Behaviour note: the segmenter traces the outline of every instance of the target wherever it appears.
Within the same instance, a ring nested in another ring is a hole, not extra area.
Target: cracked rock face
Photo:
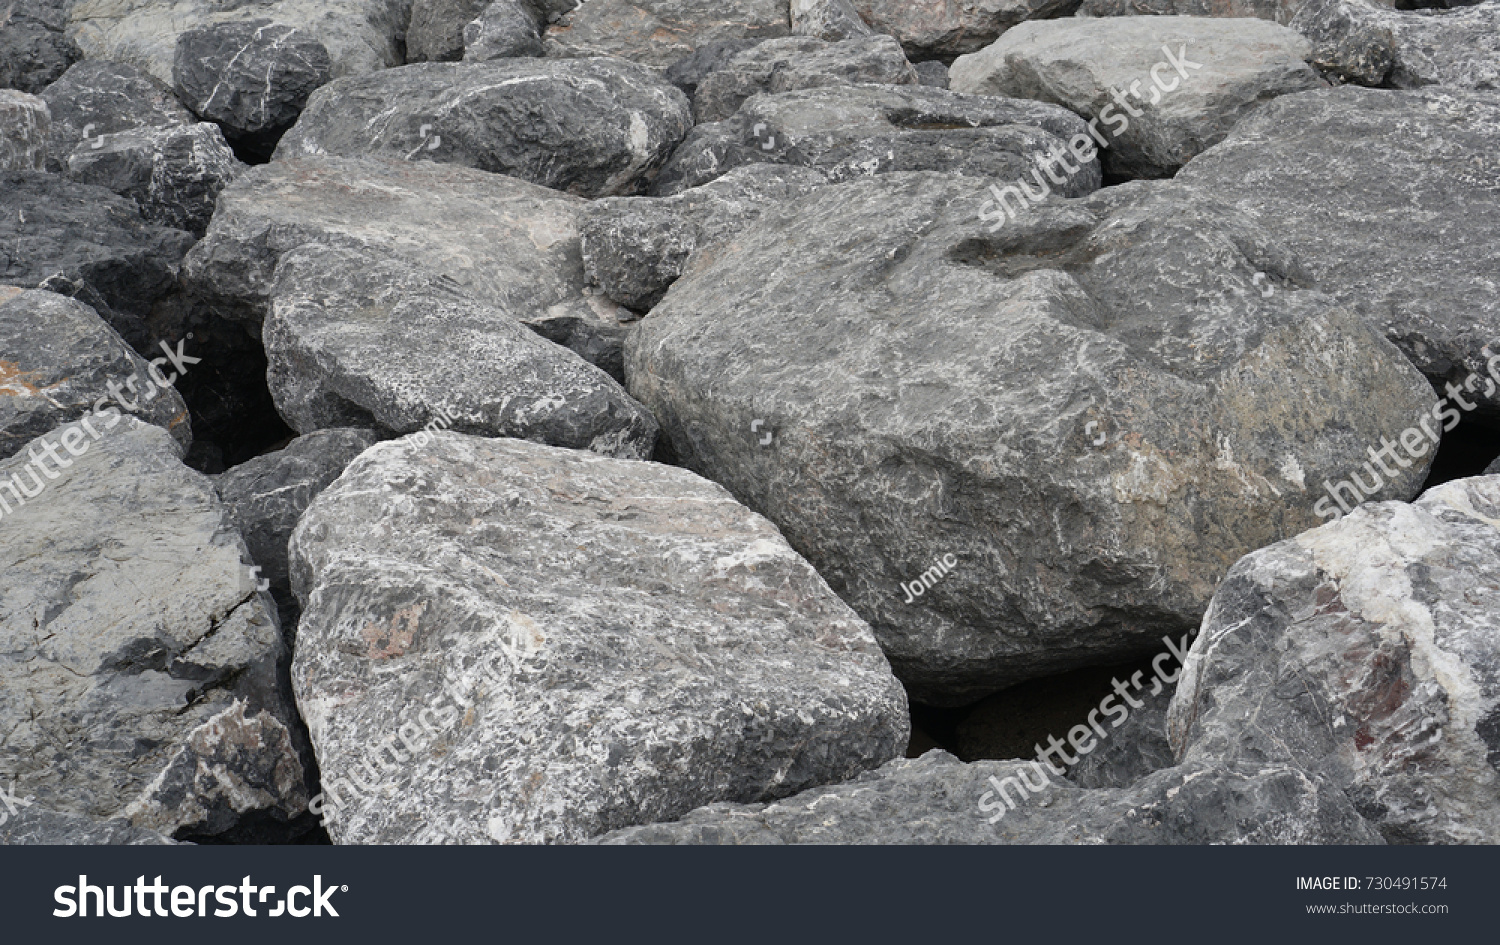
[[[80,51],[65,34],[67,0],[8,0],[6,8],[0,11],[0,88],[12,88],[35,95],[64,73],[66,69],[80,58]]]
[[[1313,64],[1339,81],[1409,90],[1437,84],[1452,89],[1500,91],[1500,2],[1487,2],[1458,10],[1398,10],[1362,0],[1307,0],[1289,25],[1314,43]]]
[[[707,44],[736,40],[760,41],[790,35],[788,0],[587,0],[555,21],[544,36],[548,57],[617,56],[661,71]]]
[[[0,171],[44,170],[51,134],[51,120],[45,101],[33,95],[0,87]]]
[[[1309,41],[1288,28],[1261,19],[1223,19],[1181,16],[1143,16],[1032,21],[1017,26],[982,51],[959,58],[950,69],[950,88],[959,92],[1027,98],[1059,104],[1086,118],[1110,144],[1103,152],[1106,172],[1120,178],[1167,178],[1184,164],[1225,137],[1236,124],[1274,97],[1321,86],[1323,82],[1305,60],[1312,54]]]
[[[658,424],[615,380],[571,351],[538,335],[505,311],[470,298],[440,276],[413,271],[409,261],[372,258],[368,252],[309,245],[284,256],[279,266],[272,313],[262,329],[268,361],[267,381],[280,413],[299,432],[344,425],[373,426],[394,436],[430,427],[484,436],[509,436],[631,459],[649,459],[656,440]]]
[[[503,311],[614,375],[620,373],[621,320],[633,317],[619,305],[587,290],[576,223],[586,201],[507,177],[431,162],[390,162],[333,158],[310,158],[252,168],[222,192],[210,230],[185,261],[185,280],[198,292],[215,301],[227,315],[259,324],[268,311],[275,268],[284,253],[312,241],[408,260],[416,269],[443,277],[470,298]]]
[[[713,180],[734,168],[755,162],[809,166],[838,181],[902,171],[940,171],[1013,180],[1029,173],[1038,160],[1088,129],[1077,116],[1055,105],[983,95],[962,95],[934,88],[915,86],[837,86],[752,96],[729,120],[697,126],[673,155],[651,189],[655,196],[669,196]],[[1082,196],[1098,188],[1101,177],[1097,158],[1057,185],[1066,196]]]
[[[53,151],[49,169],[61,171],[70,153],[77,147],[104,148],[110,135],[130,131],[143,131],[192,124],[196,119],[179,102],[170,88],[152,76],[129,64],[99,60],[90,60],[76,64],[39,95],[47,102],[53,123]]]
[[[463,33],[466,25],[482,15],[491,0],[412,0],[410,20],[405,35],[406,63],[429,61],[456,61],[463,58],[465,45]],[[517,5],[523,0],[510,0]]]
[[[331,83],[313,96],[300,120],[282,140],[275,155],[279,161],[307,155],[382,156],[390,159],[456,164],[514,177],[586,197],[638,193],[646,186],[693,124],[687,97],[648,69],[620,60],[503,59],[476,63],[422,63]]]
[[[1019,785],[1025,776],[1038,787],[1044,782],[1027,764],[991,761],[964,764],[939,749],[914,760],[897,760],[845,784],[812,790],[773,804],[739,805],[722,803],[698,809],[677,822],[626,828],[603,837],[601,843],[689,845],[882,844],[1379,844],[1381,839],[1352,809],[1347,799],[1333,786],[1288,766],[1186,767],[1160,771],[1128,789],[1084,790],[1056,777],[1041,793],[1030,797]],[[1021,803],[1010,809],[996,797],[995,784]],[[981,801],[1006,812],[998,818],[980,808]]]
[[[542,56],[544,51],[537,14],[528,8],[527,0],[497,0],[484,7],[479,15],[462,27],[462,58],[467,61],[480,61],[500,58],[531,57]]]
[[[1465,385],[1472,372],[1488,377],[1489,351],[1500,351],[1500,303],[1494,280],[1500,269],[1500,162],[1495,158],[1500,125],[1500,95],[1435,89],[1399,92],[1342,87],[1282,98],[1236,128],[1224,143],[1196,159],[1177,178],[1271,226],[1321,288],[1385,334],[1432,382]],[[1500,409],[1500,395],[1486,385],[1470,386],[1466,397],[1490,412]],[[1380,161],[1361,160],[1357,149],[1378,133],[1382,142]]]
[[[163,390],[152,381],[151,367],[86,305],[50,292],[32,290],[6,297],[0,293],[0,457],[12,456],[34,438],[80,418],[93,415],[97,406],[120,411],[122,406],[112,398],[111,382],[129,404],[137,404],[137,418],[170,431],[184,454],[193,442],[185,403],[174,387]]]
[[[293,584],[305,608],[292,678],[320,761],[331,835],[340,843],[565,842],[582,840],[627,825],[674,818],[712,801],[759,801],[854,776],[899,755],[909,736],[906,698],[867,628],[765,520],[736,503],[723,489],[683,470],[508,440],[440,433],[423,447],[410,436],[368,450],[308,509],[291,542]]]
[[[1235,566],[1217,592],[1189,656],[1170,711],[1168,734],[1186,761],[1234,762],[1244,759],[1297,765],[1321,774],[1344,790],[1362,815],[1392,843],[1496,843],[1500,838],[1500,644],[1493,627],[1500,582],[1500,476],[1446,482],[1411,505],[1392,503],[1364,506],[1343,519],[1249,555]]]
[[[933,704],[962,704],[1020,681],[1152,650],[1164,633],[1195,629],[1218,581],[1242,554],[1318,524],[1314,511],[1324,479],[1341,480],[1366,460],[1366,448],[1398,435],[1432,406],[1431,389],[1396,349],[1309,284],[1290,253],[1244,216],[1174,183],[1135,182],[1081,200],[1039,205],[996,234],[973,219],[986,182],[931,174],[901,174],[826,188],[770,209],[733,240],[702,252],[626,342],[628,389],[655,414],[676,457],[772,520],[872,627],[915,699]],[[1431,454],[1383,482],[1380,498],[1409,498],[1422,482]],[[903,589],[926,574],[922,596]]]
[[[950,60],[954,57],[982,49],[1008,30],[1027,20],[1066,16],[1076,9],[1079,0],[852,0],[852,6],[859,16],[876,31],[896,36],[913,60],[924,59]]]
[[[792,37],[767,41],[737,55],[717,71],[707,75],[697,86],[694,98],[694,111],[697,122],[715,122],[730,118],[750,95],[836,85],[878,84],[889,85],[918,85],[918,75],[894,39],[881,35],[830,43],[810,37]]]
[[[111,428],[105,420],[66,469],[50,463],[39,473],[27,450],[0,463],[0,479],[45,487],[0,519],[0,565],[7,577],[0,605],[0,768],[13,774],[40,807],[102,821],[121,816],[134,826],[180,839],[228,834],[248,819],[285,821],[306,808],[305,774],[292,731],[297,714],[276,673],[286,651],[270,600],[246,580],[246,551],[207,479],[181,465],[177,446],[162,429],[125,418]],[[13,498],[0,484],[0,498]]]

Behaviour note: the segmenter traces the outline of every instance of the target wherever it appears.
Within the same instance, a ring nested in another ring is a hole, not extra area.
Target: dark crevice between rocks
[[[1422,492],[1449,481],[1481,475],[1490,464],[1500,457],[1500,416],[1477,413],[1462,414],[1459,423],[1451,430],[1443,433],[1438,451],[1422,488]]]

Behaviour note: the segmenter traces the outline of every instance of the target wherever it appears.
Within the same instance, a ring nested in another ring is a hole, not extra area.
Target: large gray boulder
[[[301,118],[276,149],[277,160],[309,155],[372,156],[456,164],[528,180],[547,187],[589,197],[635,193],[644,188],[692,126],[691,108],[684,94],[648,70],[628,62],[603,59],[574,60],[506,59],[475,63],[422,63],[334,82],[314,94]]]
[[[45,291],[20,291],[0,286],[0,457],[12,456],[29,441],[64,424],[95,414],[95,407],[118,412],[133,407],[137,418],[169,430],[185,454],[192,441],[186,406],[174,387],[161,387],[154,378],[170,381],[176,373],[163,357],[155,368],[129,347],[91,308],[77,301]]]
[[[958,94],[922,86],[836,86],[753,96],[727,121],[697,125],[653,184],[653,195],[669,196],[706,183],[739,166],[756,163],[792,164],[815,168],[836,181],[900,171],[942,171],[1011,180],[1027,175],[1052,152],[1066,153],[1069,141],[1086,135],[1087,127],[1077,116],[1058,106],[1022,100]],[[1065,196],[1082,196],[1098,188],[1101,179],[1098,159],[1090,159],[1057,186]]]
[[[1448,88],[1500,91],[1500,3],[1493,0],[1457,10],[1398,10],[1364,0],[1307,0],[1289,25],[1313,42],[1313,64],[1339,81],[1404,90],[1439,84]]]
[[[950,88],[960,92],[1028,98],[1062,105],[1088,120],[1099,139],[1109,141],[1104,153],[1105,172],[1120,178],[1167,178],[1195,156],[1221,140],[1235,124],[1275,97],[1324,84],[1305,60],[1312,55],[1310,43],[1292,30],[1265,20],[1246,18],[1224,19],[1177,16],[1144,16],[1033,21],[1019,25],[982,51],[958,58],[950,69]]]
[[[618,56],[661,70],[700,48],[713,43],[734,40],[763,40],[790,35],[788,0],[587,0],[555,21],[544,36],[549,57]]]
[[[147,330],[146,323],[154,307],[177,292],[178,267],[194,240],[188,232],[146,224],[134,202],[99,187],[72,182],[49,173],[30,172],[0,172],[0,247],[4,247],[6,263],[0,270],[0,283],[23,288],[44,288],[79,299],[94,308],[137,351],[151,350],[160,339]]]
[[[329,52],[333,77],[366,73],[402,64],[401,38],[409,20],[410,0],[237,0],[228,4],[213,0],[73,0],[68,13],[68,36],[76,42],[86,58],[125,61],[146,71],[170,86],[178,37],[191,30],[223,23],[268,19],[300,30],[322,44]]]
[[[1077,8],[1079,0],[852,0],[852,6],[859,16],[876,31],[896,36],[913,60],[934,59],[950,61],[953,57],[982,49],[1008,30],[1027,20],[1067,16]]]
[[[1343,788],[1362,815],[1392,843],[1496,843],[1500,836],[1500,641],[1494,630],[1495,588],[1500,582],[1500,476],[1453,481],[1431,490],[1416,503],[1367,505],[1338,521],[1249,555],[1235,566],[1219,589],[1187,660],[1170,713],[1171,741],[1187,761],[1289,763],[1317,773]]]
[[[702,252],[626,342],[628,389],[655,414],[676,457],[770,519],[872,626],[914,699],[959,705],[1028,678],[1125,659],[1196,627],[1217,583],[1241,554],[1313,526],[1323,479],[1342,479],[1383,436],[1396,436],[1432,405],[1431,388],[1392,345],[1308,284],[1291,254],[1247,218],[1172,182],[1139,182],[1099,191],[1084,200],[1043,203],[997,234],[974,219],[986,182],[932,174],[901,174],[827,188],[768,210],[734,239]],[[1429,456],[1380,484],[1380,498],[1409,498],[1422,482]]]
[[[634,316],[586,287],[576,222],[588,202],[504,176],[430,162],[390,162],[327,157],[269,164],[251,169],[222,192],[210,231],[183,263],[186,282],[226,314],[259,325],[267,314],[276,265],[284,253],[309,242],[332,244],[408,259],[416,269],[445,277],[473,299],[498,308],[616,375],[620,370],[621,320]]]
[[[78,48],[65,36],[67,0],[8,0],[6,8],[0,9],[0,88],[12,88],[35,95],[61,75],[81,56]]]
[[[59,79],[39,94],[48,104],[53,126],[53,157],[49,168],[61,172],[71,152],[81,145],[99,150],[107,144],[108,136],[127,131],[142,131],[186,125],[195,122],[194,116],[184,108],[167,85],[134,66],[105,60],[89,60],[75,64]]]
[[[9,89],[0,88],[0,171],[44,170],[46,164],[51,134],[51,118],[45,101],[33,95]]]
[[[918,85],[918,75],[894,39],[884,35],[853,38],[832,44],[812,37],[791,37],[766,41],[732,58],[723,68],[706,76],[695,88],[694,111],[697,122],[720,122],[734,114],[749,96],[763,92],[780,92],[834,85],[875,84]]]
[[[536,334],[503,309],[472,299],[440,275],[421,272],[399,257],[373,258],[368,251],[309,244],[284,256],[278,269],[272,311],[262,330],[268,360],[267,381],[281,416],[298,432],[358,424],[398,436],[431,427],[484,436],[509,436],[631,459],[649,459],[659,430],[655,421],[615,380],[573,352]]]
[[[826,177],[816,170],[796,166],[753,164],[736,169],[708,183],[666,198],[638,197],[606,198],[590,203],[579,222],[584,268],[591,282],[600,286],[606,296],[633,310],[646,311],[656,304],[682,272],[692,252],[734,235],[759,216],[766,207],[778,201],[799,197],[827,183]]]
[[[684,470],[507,440],[440,433],[423,446],[412,436],[373,447],[311,505],[291,540],[293,584],[305,607],[292,677],[321,765],[329,833],[339,843],[570,842],[626,826],[678,817],[707,802],[765,800],[848,778],[900,755],[909,735],[906,698],[868,629],[764,519],[737,504],[723,489]]]
[[[66,159],[66,174],[71,180],[106,188],[135,202],[146,222],[203,235],[213,215],[219,193],[246,168],[233,154],[217,124],[202,122],[171,127],[120,132],[99,143],[80,143]]]
[[[1382,331],[1435,383],[1468,386],[1456,404],[1475,403],[1489,413],[1500,408],[1500,397],[1487,385],[1477,389],[1469,379],[1471,372],[1487,377],[1490,353],[1500,348],[1500,297],[1496,294],[1495,274],[1500,271],[1500,168],[1492,159],[1500,139],[1500,95],[1433,89],[1399,92],[1343,87],[1291,96],[1273,103],[1235,129],[1224,143],[1194,160],[1178,178],[1275,229],[1281,242],[1295,253],[1319,286]],[[1378,141],[1379,160],[1369,160],[1371,141]]]
[[[0,462],[0,507],[5,507],[0,563],[7,577],[0,603],[0,769],[13,775],[40,807],[99,820],[123,817],[135,826],[181,839],[218,836],[296,817],[308,802],[297,742],[295,709],[277,677],[287,654],[271,603],[248,579],[245,549],[207,479],[183,466],[170,434],[130,417],[84,425],[73,425],[40,438],[17,455]]]
[[[1012,844],[1378,844],[1381,840],[1336,787],[1285,765],[1174,768],[1154,775],[1129,789],[1084,790],[1058,778],[1035,799],[1018,786],[1027,777],[1033,785],[1044,782],[1029,764],[993,761],[964,764],[939,749],[917,758],[894,761],[846,784],[812,790],[773,804],[739,805],[721,803],[696,810],[677,822],[626,828],[602,838],[604,844],[720,845],[843,844],[893,845]],[[1008,798],[1025,799],[1010,810],[996,798],[996,784],[1002,785]]]
[[[462,27],[462,57],[467,61],[479,61],[499,58],[534,57],[543,55],[544,50],[540,31],[542,25],[526,0],[496,0],[487,5],[478,16]]]

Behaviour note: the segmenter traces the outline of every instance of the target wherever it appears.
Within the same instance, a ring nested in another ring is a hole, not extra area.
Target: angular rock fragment
[[[1062,105],[1087,119],[1095,139],[1109,142],[1103,153],[1106,173],[1121,178],[1164,178],[1224,137],[1234,125],[1272,98],[1324,84],[1305,60],[1312,55],[1309,42],[1291,29],[1260,19],[1169,16],[1144,16],[1032,21],[1016,27],[981,52],[959,58],[950,69],[950,88],[960,92],[1028,98]]]
[[[1495,843],[1500,836],[1500,641],[1493,629],[1500,575],[1500,476],[1452,481],[1428,491],[1418,502],[1366,505],[1341,520],[1256,552],[1237,563],[1218,590],[1189,656],[1168,718],[1171,741],[1187,761],[1290,763],[1327,778],[1346,792],[1359,812],[1391,843]]]
[[[1432,408],[1431,389],[1396,350],[1356,317],[1308,287],[1293,255],[1246,218],[1175,183],[1136,183],[1099,191],[1084,200],[1038,204],[997,233],[973,219],[986,194],[982,180],[905,173],[831,187],[771,208],[732,240],[703,251],[626,342],[628,389],[655,414],[676,457],[772,520],[872,627],[916,700],[957,706],[1025,679],[1128,657],[1196,627],[1219,579],[1246,552],[1313,526],[1323,479],[1340,479],[1386,436],[1396,436]],[[1380,485],[1381,498],[1410,497],[1421,484],[1430,455]]]
[[[537,14],[529,8],[526,0],[496,0],[486,6],[478,16],[464,26],[462,32],[462,58],[469,62],[501,58],[538,57],[544,54]]]
[[[179,102],[170,88],[152,76],[131,65],[103,60],[88,60],[75,65],[39,95],[48,103],[53,125],[53,157],[49,169],[61,171],[73,150],[78,147],[103,148],[110,135],[126,131],[151,130],[191,124],[196,120]]]
[[[586,197],[640,192],[692,126],[689,102],[679,91],[642,67],[616,60],[509,59],[477,63],[422,63],[331,83],[312,97],[304,114],[275,152],[278,161],[306,155],[382,156],[397,160],[451,163],[511,176]]]
[[[408,260],[371,258],[368,252],[310,245],[284,256],[278,268],[272,312],[262,329],[269,363],[267,381],[280,413],[298,432],[348,425],[372,426],[396,435],[427,429],[450,429],[483,436],[510,436],[632,459],[649,459],[657,437],[657,423],[612,378],[574,353],[539,336],[507,312],[468,297],[441,276],[414,271]]]
[[[105,188],[134,201],[147,222],[203,235],[213,214],[219,192],[246,168],[233,154],[217,124],[204,122],[151,130],[125,131],[109,137],[97,148],[90,144],[78,145],[67,159],[66,172],[69,179]]]
[[[164,357],[154,366],[137,354],[85,304],[49,292],[32,290],[0,298],[0,457],[12,456],[30,441],[61,426],[102,411],[129,410],[142,420],[170,431],[184,453],[193,442],[185,403],[173,387],[158,382],[175,380],[175,373]]]
[[[762,40],[790,35],[788,0],[587,0],[554,22],[545,35],[548,56],[568,57],[617,56],[661,70],[707,44],[732,40]]]
[[[1022,100],[957,94],[926,87],[835,86],[751,97],[729,120],[696,126],[653,183],[652,194],[666,197],[711,181],[737,166],[758,163],[794,164],[815,168],[835,181],[900,171],[937,170],[1009,180],[1024,176],[1050,153],[1065,153],[1070,139],[1086,136],[1087,126],[1075,115],[1057,106]],[[1098,188],[1101,177],[1097,159],[1092,159],[1058,185],[1066,196],[1082,196]]]
[[[405,32],[406,63],[430,61],[456,61],[463,58],[465,49],[464,31],[466,26],[482,14],[491,0],[412,0],[409,24]],[[524,0],[510,0],[518,4]]]
[[[80,423],[41,438],[17,455],[0,462],[0,565],[7,577],[0,603],[0,723],[7,735],[0,749],[0,770],[12,773],[39,807],[98,820],[124,817],[135,827],[182,839],[207,838],[287,822],[305,810],[307,797],[292,700],[276,679],[286,652],[269,597],[255,593],[242,543],[207,480],[180,464],[177,444],[159,428],[116,416],[87,428]]]
[[[1289,25],[1313,41],[1312,63],[1338,81],[1400,89],[1416,89],[1433,84],[1458,89],[1500,91],[1500,3],[1489,2],[1458,10],[1403,10],[1361,0],[1306,0]]]
[[[44,170],[48,153],[52,122],[45,101],[33,95],[0,87],[0,171]]]
[[[1025,21],[1067,16],[1078,6],[1078,0],[850,0],[856,13],[876,31],[896,37],[913,60],[936,59],[951,61],[953,57],[982,49],[1008,30]]]
[[[697,86],[694,96],[694,111],[697,122],[717,122],[731,117],[751,94],[781,92],[835,85],[852,85],[864,83],[898,85],[917,84],[918,76],[895,40],[887,36],[869,36],[832,43],[809,37],[792,37],[764,42],[734,57],[723,68],[706,76]]]
[[[723,40],[704,45],[675,62],[664,71],[663,78],[683,91],[690,97],[695,94],[697,86],[706,76],[723,68],[739,54],[757,45],[757,40]]]
[[[291,540],[293,584],[305,607],[292,676],[318,752],[329,833],[340,843],[571,842],[630,825],[677,817],[706,802],[765,800],[852,776],[897,756],[910,734],[905,696],[865,626],[765,520],[738,505],[724,490],[683,470],[508,440],[439,433],[423,446],[413,436],[373,447],[311,505]]]
[[[8,0],[6,8],[0,9],[0,88],[11,88],[36,95],[82,56],[77,47],[65,34],[67,0]]]
[[[1437,89],[1399,92],[1343,87],[1290,96],[1272,103],[1183,170],[1178,179],[1276,229],[1279,241],[1295,252],[1320,289],[1356,311],[1390,339],[1436,386],[1456,385],[1445,394],[1453,407],[1500,410],[1500,396],[1487,386],[1491,356],[1500,349],[1500,301],[1495,280],[1500,268],[1500,162],[1495,159],[1500,126],[1500,95]],[[1380,141],[1378,162],[1363,158],[1372,140]]]
[[[946,90],[950,87],[948,67],[940,62],[931,60],[914,64],[920,85]]]
[[[297,120],[312,92],[331,80],[332,60],[328,50],[311,31],[265,19],[204,25],[184,32],[177,40],[173,63],[173,87],[180,100],[201,119],[219,124],[228,140],[250,155],[268,158],[283,133]]]
[[[875,31],[861,19],[849,0],[791,0],[790,7],[792,34],[796,36],[808,36],[831,42],[837,42],[863,36],[875,35]]]

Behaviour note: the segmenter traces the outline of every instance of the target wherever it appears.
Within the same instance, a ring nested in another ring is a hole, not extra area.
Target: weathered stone
[[[299,613],[289,582],[288,543],[292,532],[312,500],[338,478],[352,460],[380,440],[378,434],[369,429],[337,428],[316,431],[293,439],[285,448],[250,460],[217,476],[214,486],[225,505],[229,520],[244,538],[251,558],[258,568],[257,582],[264,581],[277,603],[283,627],[294,627]]]
[[[331,80],[332,60],[328,50],[309,30],[264,19],[216,23],[187,30],[178,38],[173,61],[173,87],[180,100],[199,117],[219,124],[228,140],[255,156],[269,157],[281,135],[297,120],[312,92]]]
[[[97,405],[118,411],[134,404],[138,418],[168,430],[185,453],[193,441],[185,405],[176,390],[153,381],[153,368],[86,305],[50,292],[32,290],[0,299],[0,457],[9,457],[33,439],[60,426],[93,414]],[[170,381],[175,371],[164,361],[157,376]],[[114,391],[119,391],[125,402],[116,401]]]
[[[219,192],[246,168],[235,157],[217,125],[205,122],[158,129],[122,132],[107,138],[100,148],[87,143],[77,146],[67,160],[67,176],[75,181],[102,187],[134,201],[147,222],[203,235],[214,212]]]
[[[540,27],[534,14],[522,0],[496,0],[485,7],[479,16],[464,26],[462,31],[463,59],[470,61],[480,61],[500,58],[537,57],[544,55]]]
[[[1413,505],[1390,503],[1363,506],[1341,520],[1251,554],[1237,564],[1220,587],[1187,660],[1168,723],[1172,742],[1187,761],[1293,764],[1318,773],[1343,789],[1363,816],[1392,843],[1496,843],[1500,834],[1500,641],[1493,629],[1500,575],[1500,477],[1457,480],[1432,489]]]
[[[1089,17],[1114,17],[1152,15],[1166,15],[1235,18],[1260,18],[1287,25],[1306,0],[1083,0],[1078,15]]]
[[[950,88],[962,92],[1030,98],[1062,105],[1089,120],[1098,137],[1109,140],[1103,159],[1106,173],[1123,178],[1167,178],[1186,162],[1222,139],[1235,124],[1276,96],[1313,88],[1324,83],[1304,60],[1312,54],[1308,41],[1290,29],[1264,20],[1168,16],[1146,16],[1028,22],[1016,27],[981,52],[959,58],[950,69]]]
[[[54,81],[81,57],[79,50],[65,34],[66,18],[66,0],[8,0],[6,8],[0,10],[0,88],[11,88],[35,94]]]
[[[159,339],[148,334],[143,323],[154,305],[177,290],[177,269],[194,238],[187,232],[145,224],[135,204],[102,188],[77,183],[46,173],[30,171],[0,174],[0,283],[25,288],[44,288],[77,298],[92,307],[138,351],[149,350]]]
[[[445,277],[473,299],[503,310],[553,341],[567,346],[615,376],[620,376],[620,346],[630,312],[587,289],[576,222],[588,202],[510,178],[444,164],[319,158],[254,167],[224,190],[208,234],[184,262],[184,280],[226,314],[258,325],[269,310],[269,291],[280,256],[304,243],[317,242],[400,256],[422,271]]]
[[[867,83],[897,85],[919,83],[916,71],[906,59],[897,41],[884,35],[856,38],[831,44],[812,37],[793,37],[765,41],[733,58],[725,67],[707,76],[698,84],[694,99],[694,113],[698,122],[715,122],[730,118],[750,95],[829,86]]]
[[[466,42],[464,34],[466,26],[480,16],[490,4],[490,0],[412,0],[410,20],[405,34],[406,62],[411,63],[427,61],[457,61],[464,57]],[[502,2],[514,5],[522,0],[502,0]],[[537,27],[533,21],[533,33]]]
[[[790,5],[792,32],[793,36],[808,36],[830,42],[837,42],[864,36],[876,35],[875,31],[861,19],[849,0],[791,0]]]
[[[503,310],[468,297],[443,277],[413,270],[409,261],[396,257],[372,259],[369,251],[309,245],[282,256],[273,293],[273,309],[262,330],[269,363],[267,381],[280,413],[299,432],[345,425],[373,426],[397,435],[424,429],[449,429],[482,436],[509,436],[631,459],[649,459],[657,437],[657,423],[616,381],[574,353],[539,336]]]
[[[915,64],[919,83],[924,86],[947,90],[950,86],[948,67],[939,61],[930,60]]]
[[[549,57],[618,56],[661,70],[707,44],[731,40],[762,40],[790,35],[788,0],[588,0],[560,18],[547,30],[545,41]]]
[[[837,181],[898,171],[939,170],[1011,180],[1023,175],[1050,152],[1066,148],[1067,139],[1086,134],[1087,126],[1077,116],[1060,107],[1029,101],[957,94],[927,87],[832,87],[753,96],[729,120],[696,126],[652,185],[653,194],[666,197],[711,181],[736,167],[757,162],[811,166]],[[1100,169],[1096,158],[1059,187],[1068,196],[1083,196],[1100,186]]]
[[[1363,0],[1307,0],[1289,25],[1313,41],[1312,63],[1335,79],[1364,85],[1411,89],[1437,85],[1458,89],[1500,91],[1500,3],[1487,3],[1459,10],[1396,10]]]
[[[899,755],[909,735],[906,698],[867,628],[765,520],[738,505],[721,487],[673,467],[611,459],[512,440],[439,433],[424,447],[411,436],[369,449],[309,508],[291,541],[293,584],[305,607],[292,676],[321,764],[329,832],[338,843],[575,842],[616,828],[680,816],[707,802],[765,800],[855,775]],[[401,737],[399,765],[376,755]]]
[[[646,311],[655,305],[679,276],[693,251],[734,235],[755,219],[771,203],[804,195],[827,181],[823,174],[809,168],[773,165],[745,165],[709,183],[666,198],[634,197],[607,198],[590,203],[579,223],[585,272],[592,283],[599,284],[606,296],[633,310]]]
[[[852,0],[852,5],[859,16],[876,31],[895,36],[913,60],[934,59],[950,61],[953,57],[982,49],[1006,31],[1027,20],[1066,16],[1077,8],[1079,0]]]
[[[768,209],[735,239],[702,252],[626,342],[628,389],[655,414],[676,457],[770,518],[871,625],[916,700],[959,705],[1025,679],[1128,657],[1196,627],[1218,580],[1243,553],[1313,526],[1317,483],[1344,475],[1382,435],[1396,436],[1431,406],[1431,389],[1395,348],[1327,297],[1311,290],[1293,255],[1241,214],[1174,183],[1136,183],[1102,190],[1082,201],[1040,203],[998,234],[974,220],[984,181],[905,173],[823,189]],[[1381,498],[1409,498],[1423,481],[1425,459],[1383,485]]]
[[[48,153],[51,131],[51,120],[46,102],[33,95],[0,87],[0,171],[44,170]]]
[[[361,74],[399,65],[403,63],[401,38],[410,16],[410,0],[254,0],[226,3],[215,0],[74,0],[69,12],[69,33],[88,59],[107,59],[130,63],[171,85],[175,50],[180,36],[187,31],[223,23],[265,19],[300,30],[322,44],[329,52],[333,77]]]
[[[0,846],[37,845],[87,845],[91,846],[114,845],[169,845],[174,842],[153,831],[141,829],[122,819],[99,821],[83,816],[56,812],[33,806],[23,806],[7,817],[0,811]]]
[[[508,59],[477,63],[423,63],[333,82],[314,95],[298,124],[286,135],[275,153],[278,161],[304,155],[380,156],[456,164],[511,176],[588,197],[640,192],[692,126],[690,105],[680,91],[640,66],[617,60]]]
[[[95,424],[99,439],[76,427],[85,442],[65,468],[49,470],[25,451],[0,463],[0,477],[22,486],[20,493],[0,484],[0,499],[8,498],[0,563],[7,576],[0,609],[0,720],[7,737],[0,747],[0,770],[12,773],[41,807],[100,820],[123,816],[135,826],[181,839],[230,834],[253,821],[287,821],[303,811],[308,800],[295,735],[296,711],[276,675],[286,652],[269,597],[257,594],[246,576],[245,549],[207,480],[180,464],[177,445],[162,429],[127,418]],[[71,442],[66,433],[51,433],[42,442]],[[37,491],[16,506],[29,478]]]
[[[1500,95],[1431,89],[1401,92],[1343,87],[1306,93],[1279,100],[1235,129],[1228,139],[1187,166],[1178,178],[1245,212],[1276,231],[1280,241],[1294,252],[1322,290],[1350,307],[1385,334],[1434,382],[1466,385],[1471,371],[1486,376],[1490,352],[1500,351],[1500,300],[1495,291],[1495,274],[1500,271],[1500,165],[1495,156],[1500,137]],[[1500,396],[1475,391],[1471,383],[1461,398],[1471,397],[1487,411],[1500,410]],[[1379,148],[1379,161],[1367,158],[1371,146]]]
[[[1136,696],[1144,705],[1132,710],[1118,729],[1109,729],[1109,738],[1101,741],[1096,750],[1080,757],[1078,764],[1069,767],[1067,777],[1073,783],[1084,788],[1127,788],[1156,772],[1171,767],[1176,760],[1166,732],[1166,717],[1172,689],[1165,689],[1156,695],[1144,694]]]
[[[49,169],[60,172],[74,149],[81,145],[102,149],[109,135],[127,131],[157,129],[191,124],[196,120],[178,101],[171,89],[155,78],[131,65],[101,60],[91,60],[77,63],[39,95],[48,103],[53,125],[53,149]]]
[[[706,76],[723,68],[736,56],[758,44],[756,40],[742,40],[721,41],[703,45],[674,63],[665,70],[663,77],[690,97],[696,93],[697,86]]]
[[[627,828],[601,838],[604,844],[1196,844],[1378,844],[1381,840],[1335,787],[1286,766],[1176,768],[1156,774],[1130,790],[1083,790],[1059,779],[1040,797],[1028,799],[1008,810],[995,797],[994,783],[1005,784],[1008,798],[1027,793],[1013,785],[1026,776],[1038,780],[1029,767],[1013,762],[964,763],[936,749],[915,760],[896,760],[847,784],[812,790],[771,805],[714,804],[691,813],[678,822]],[[992,824],[978,805],[984,799],[1005,812]]]

